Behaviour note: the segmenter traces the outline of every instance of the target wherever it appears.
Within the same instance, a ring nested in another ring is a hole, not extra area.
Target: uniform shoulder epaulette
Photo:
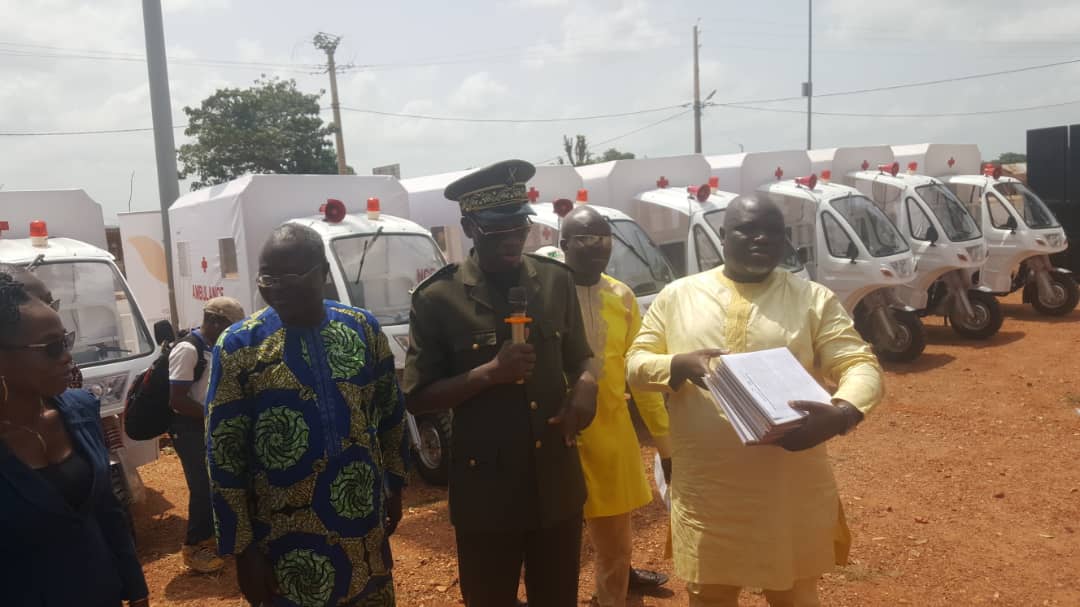
[[[437,281],[442,279],[452,277],[459,267],[458,263],[448,263],[435,271],[426,278],[419,282],[409,293],[414,293],[423,289]]]
[[[530,252],[525,254],[533,259],[553,264],[569,271],[572,271],[569,265],[562,261],[555,258],[540,254]]]

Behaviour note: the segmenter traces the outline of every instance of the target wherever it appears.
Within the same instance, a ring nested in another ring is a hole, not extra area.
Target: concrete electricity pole
[[[344,147],[341,117],[336,76],[336,67],[334,54],[342,37],[320,32],[314,36],[313,43],[315,47],[325,52],[327,56],[327,67],[330,79],[331,105],[335,127],[336,154],[339,174],[347,174],[347,168]]]
[[[179,330],[174,283],[172,241],[168,212],[169,206],[179,198],[179,190],[176,149],[174,137],[161,4],[160,0],[142,0],[148,72],[155,145],[156,163],[166,265],[171,323]]]
[[[702,107],[700,96],[699,52],[699,46],[698,37],[699,33],[698,26],[695,24],[693,28],[693,67],[694,71],[693,78],[694,111],[694,152],[700,154],[702,151],[702,136],[701,129]]]
[[[803,88],[803,93],[807,98],[807,150],[812,149],[812,105],[813,93],[812,70],[812,48],[813,0],[808,0],[808,73],[807,80]]]

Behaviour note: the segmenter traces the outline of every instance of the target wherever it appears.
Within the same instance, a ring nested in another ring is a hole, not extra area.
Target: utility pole
[[[803,88],[803,93],[807,98],[807,150],[812,149],[812,106],[813,92],[812,69],[812,53],[813,47],[812,43],[813,19],[813,0],[808,0],[808,73],[807,80]]]
[[[168,294],[170,307],[170,318],[174,327],[178,329],[177,305],[174,285],[173,256],[171,245],[171,233],[168,212],[169,206],[179,198],[179,190],[176,149],[174,137],[161,4],[160,0],[142,0],[147,62],[155,145],[156,163],[166,265]]]
[[[699,154],[702,153],[702,134],[701,129],[702,107],[700,96],[699,52],[699,31],[696,23],[693,28],[693,67],[694,71],[693,78],[694,111],[694,152]]]
[[[327,67],[330,79],[331,105],[335,127],[336,154],[339,174],[347,174],[347,168],[345,156],[341,117],[336,76],[336,67],[334,54],[342,37],[320,32],[314,36],[313,43],[315,47],[325,52],[327,56]]]

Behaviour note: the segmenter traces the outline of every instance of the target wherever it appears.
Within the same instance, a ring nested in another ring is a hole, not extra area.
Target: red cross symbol
[[[774,171],[774,175],[778,181],[782,179],[784,173],[781,167],[778,166],[775,172]]]
[[[203,257],[200,264],[203,272],[206,273],[208,267],[208,263],[205,257]]]
[[[956,162],[955,159],[952,157],[951,156],[947,162],[949,168],[952,168]]]
[[[863,171],[868,170],[869,166],[870,166],[867,160],[863,160],[861,167]]]
[[[530,187],[527,193],[527,198],[529,199],[530,203],[534,203],[538,200],[540,195],[539,191],[534,188],[535,187]]]
[[[669,183],[665,176],[661,176],[656,183],[657,187],[662,189],[668,187]]]
[[[7,231],[11,230],[10,229],[9,222],[7,221],[0,221],[0,232]]]

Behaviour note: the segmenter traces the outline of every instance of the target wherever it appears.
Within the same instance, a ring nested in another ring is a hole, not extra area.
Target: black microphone
[[[526,288],[521,286],[517,286],[509,288],[508,299],[511,309],[511,315],[505,319],[506,323],[511,325],[511,341],[515,344],[522,344],[526,343],[526,337],[527,325],[533,321],[526,315],[527,309],[528,297]],[[525,380],[521,379],[516,383],[523,384]]]

